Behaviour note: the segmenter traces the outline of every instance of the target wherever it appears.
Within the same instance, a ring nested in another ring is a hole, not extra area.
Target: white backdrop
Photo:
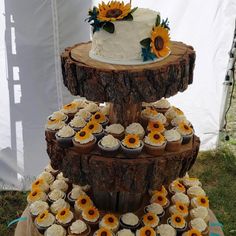
[[[25,189],[33,176],[37,176],[48,161],[44,136],[44,125],[47,115],[58,109],[61,104],[73,99],[63,85],[61,78],[59,54],[66,47],[82,41],[88,41],[90,37],[88,24],[84,22],[88,9],[92,4],[92,0],[6,0],[0,2],[0,97],[0,188],[9,189]],[[228,53],[233,39],[234,23],[236,15],[236,0],[149,0],[141,1],[133,0],[133,6],[146,7],[160,11],[163,17],[168,17],[170,21],[172,39],[182,41],[195,47],[197,57],[193,85],[189,86],[188,90],[170,99],[172,103],[183,109],[195,128],[202,141],[202,149],[214,148],[217,143],[224,92],[222,84],[225,76],[228,60]]]

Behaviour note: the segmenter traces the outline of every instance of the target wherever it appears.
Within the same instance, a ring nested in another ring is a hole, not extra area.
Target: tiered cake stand
[[[73,47],[67,48],[61,56],[63,79],[65,85],[73,95],[79,95],[96,102],[107,102],[111,103],[110,115],[109,114],[110,123],[120,123],[125,126],[134,122],[140,122],[140,118],[142,102],[153,102],[165,97],[169,97],[174,95],[178,92],[187,89],[188,85],[192,83],[195,58],[195,53],[192,47],[186,45],[180,42],[172,42],[171,55],[161,62],[135,66],[112,65],[93,60],[89,56],[89,51],[91,47],[91,42],[77,45]],[[149,189],[159,189],[163,184],[167,185],[176,178],[184,176],[194,163],[198,153],[200,142],[198,137],[194,135],[191,143],[185,145],[177,152],[166,152],[161,156],[152,156],[145,153],[144,151],[136,157],[131,159],[127,156],[121,153],[115,156],[103,156],[101,152],[97,149],[88,154],[79,154],[73,147],[69,148],[61,148],[58,144],[56,140],[52,140],[46,136],[47,144],[47,151],[51,160],[51,164],[53,168],[61,170],[72,182],[83,185],[87,184],[91,185],[93,192],[93,198],[97,207],[103,210],[109,210],[119,212],[136,211],[145,202],[145,196]]]

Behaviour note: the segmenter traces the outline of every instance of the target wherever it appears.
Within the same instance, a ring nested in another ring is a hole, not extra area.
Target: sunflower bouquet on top
[[[115,29],[115,25],[111,22],[118,21],[132,21],[133,19],[132,13],[136,10],[137,10],[137,7],[132,9],[131,8],[131,4],[129,3],[125,4],[122,0],[122,2],[116,1],[109,1],[107,4],[103,2],[97,7],[93,7],[93,9],[90,9],[88,13],[89,17],[86,19],[90,24],[93,28],[93,33],[102,29],[110,33],[114,33]]]

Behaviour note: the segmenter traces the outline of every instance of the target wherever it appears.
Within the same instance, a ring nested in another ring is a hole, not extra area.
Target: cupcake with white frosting
[[[190,142],[192,139],[193,135],[194,131],[193,133],[193,128],[191,126],[184,122],[183,122],[179,123],[179,124],[176,129],[181,135],[182,137],[182,144],[186,144]]]
[[[155,118],[153,117],[156,117],[158,113],[153,107],[147,107],[141,111],[141,122],[144,127],[146,127],[150,119],[151,120]]]
[[[47,202],[40,200],[34,202],[30,205],[29,209],[31,214],[33,218],[33,219],[39,215],[40,213],[44,212],[44,211],[49,209],[49,206]]]
[[[55,189],[62,190],[60,191],[67,192],[68,188],[68,184],[63,180],[56,179],[52,184],[50,187],[51,191]]]
[[[87,123],[83,118],[79,116],[76,116],[70,121],[69,126],[77,132],[78,131],[85,127]]]
[[[177,127],[180,123],[184,123],[188,125],[191,125],[189,121],[187,119],[185,115],[179,115],[181,116],[176,116],[175,118],[171,120],[171,124],[173,127]]]
[[[99,224],[100,229],[101,228],[105,228],[110,230],[115,233],[115,231],[116,233],[119,227],[119,221],[115,215],[111,214],[107,214],[105,215],[104,215]]]
[[[174,152],[179,151],[180,147],[181,147],[182,139],[181,135],[180,134],[177,130],[173,129],[169,130],[166,130],[164,133],[164,135],[167,141],[166,150],[170,152]]]
[[[173,204],[176,204],[176,202],[180,202],[186,205],[187,206],[189,206],[190,202],[189,198],[186,194],[182,193],[178,193],[174,194],[171,198],[171,200]]]
[[[52,225],[45,231],[44,236],[65,236],[67,235],[66,231],[62,226],[57,224],[54,224]]]
[[[116,234],[116,236],[135,236],[133,232],[129,229],[123,229],[119,230]]]
[[[140,221],[138,217],[138,216],[133,213],[129,212],[130,213],[126,213],[120,216],[120,223],[121,227],[126,229],[135,230],[139,227],[140,223]]]
[[[183,216],[185,218],[187,217],[189,212],[188,211],[188,207],[184,204],[180,202],[176,202],[175,205],[170,206],[169,208],[169,212],[171,215],[175,214],[179,214]]]
[[[58,119],[66,123],[68,119],[68,116],[64,113],[60,111],[55,111],[57,112],[53,112],[49,117],[48,115],[48,120],[51,120]]]
[[[73,187],[71,191],[68,193],[67,198],[70,203],[74,205],[75,201],[77,200],[79,196],[84,195],[85,195],[85,193],[80,186],[77,186]]]
[[[176,231],[171,225],[167,224],[160,224],[162,225],[158,226],[156,230],[157,236],[176,236],[177,232],[176,234]]]
[[[52,225],[53,225],[55,221],[55,217],[53,216],[54,215],[48,212],[50,211],[46,210],[45,210],[36,217],[35,222],[34,220],[35,225],[40,233],[43,234],[47,228],[48,228]]]
[[[78,111],[75,115],[75,117],[79,117],[85,119],[83,120],[87,121],[91,118],[92,114],[87,110],[86,109],[82,109]]]
[[[50,141],[51,140],[56,139],[55,134],[56,136],[56,134],[65,124],[65,122],[59,119],[49,119],[51,120],[47,120],[47,122],[45,126],[45,133],[46,139]]]
[[[75,131],[68,125],[66,125],[62,127],[56,134],[56,138],[58,142],[58,143],[61,147],[65,148],[73,146],[72,139],[75,134]]]
[[[48,202],[51,203],[52,203],[58,200],[59,199],[65,199],[66,194],[64,193],[66,192],[64,192],[59,189],[56,189],[52,190],[50,193],[49,191],[48,198]]]
[[[112,124],[110,125],[105,128],[105,132],[106,134],[110,134],[114,137],[120,140],[122,140],[124,138],[125,132],[123,131],[125,131],[124,127],[120,124]]]
[[[65,177],[64,176],[63,172],[59,172],[57,176],[56,177],[57,180],[62,180],[66,182],[67,183],[69,183],[69,179]]]
[[[120,147],[120,141],[112,136],[113,135],[108,135],[104,136],[98,143],[98,146],[102,152],[103,154],[108,155],[106,154],[111,155],[116,155],[116,154]]]
[[[152,104],[155,109],[160,113],[163,113],[164,114],[170,107],[171,106],[168,100],[164,98],[161,99],[157,101]]]
[[[159,121],[161,123],[166,127],[168,126],[167,118],[161,113],[157,113],[157,115],[151,118],[150,121],[155,122]]]
[[[144,212],[146,213],[150,212],[155,214],[160,218],[164,216],[165,212],[163,208],[160,204],[153,202],[155,203],[150,203],[152,204],[148,205],[144,208]]]
[[[46,172],[47,172],[51,173],[54,177],[58,175],[57,174],[59,173],[59,170],[53,168],[50,163],[44,168],[45,173]]]
[[[171,122],[174,118],[178,116],[182,116],[184,115],[183,111],[182,111],[178,108],[174,106],[172,106],[166,111],[165,115],[169,123],[171,123]]]
[[[188,188],[195,186],[199,186],[201,187],[202,185],[199,179],[197,178],[187,177],[187,176],[183,178],[181,179],[183,180],[181,180],[184,185]]]
[[[54,182],[55,178],[50,172],[44,171],[36,178],[41,178],[45,180],[47,183],[48,184],[50,185],[51,184]]]
[[[193,198],[199,196],[205,196],[206,194],[204,190],[199,186],[194,186],[190,187],[187,191],[187,195],[191,198]]]
[[[60,210],[64,208],[70,208],[70,206],[68,202],[67,202],[63,199],[59,199],[55,201],[55,203],[54,201],[50,207],[51,212],[56,215],[58,212]]]
[[[77,110],[83,109],[84,108],[88,105],[89,101],[83,98],[77,98],[79,99],[75,99],[71,102],[77,106]]]
[[[208,208],[200,206],[199,207],[191,209],[190,211],[190,215],[192,219],[198,218],[202,218],[207,224],[209,221],[209,215]]]
[[[56,221],[57,223],[65,228],[67,228],[70,224],[72,221],[74,217],[74,215],[72,211],[71,212],[69,208],[63,208],[59,210],[56,215]]]
[[[71,236],[88,236],[90,234],[91,230],[90,226],[87,225],[84,221],[80,220],[75,220],[77,221],[74,221],[68,229],[68,235]]]
[[[41,201],[46,201],[47,199],[47,194],[45,192],[38,188],[33,188],[35,189],[32,189],[30,193],[29,193],[27,197],[27,201],[30,205],[31,204],[36,201],[43,200]]]
[[[145,133],[144,129],[140,123],[134,123],[130,124],[130,125],[126,127],[125,132],[125,134],[134,134],[138,135],[140,139],[144,139],[143,138],[145,134]]]
[[[99,111],[99,107],[96,103],[92,102],[88,102],[90,103],[83,109],[85,109],[91,113],[94,114],[98,111]]]
[[[189,228],[191,229],[195,229],[199,231],[199,233],[200,231],[202,235],[209,235],[209,232],[208,227],[205,221],[201,218],[196,218],[192,219],[189,223]]]

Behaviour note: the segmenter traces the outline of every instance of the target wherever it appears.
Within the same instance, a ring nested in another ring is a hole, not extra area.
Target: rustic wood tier
[[[135,210],[140,206],[142,199],[148,189],[157,189],[161,187],[162,184],[167,185],[176,178],[184,176],[187,171],[191,168],[195,161],[198,153],[200,142],[198,137],[194,136],[191,143],[182,146],[180,152],[166,152],[161,156],[155,157],[147,154],[143,151],[136,159],[129,159],[120,153],[113,157],[103,156],[97,148],[88,154],[78,154],[74,147],[68,148],[61,148],[58,144],[56,140],[51,140],[46,137],[47,143],[47,151],[50,158],[52,167],[60,170],[74,183],[80,184],[82,185],[87,184],[91,185],[95,194],[94,196],[96,203],[100,208],[104,208],[104,203],[107,207],[117,204],[115,195],[119,194],[119,199],[124,198],[123,204],[130,199],[133,201],[132,208],[127,210]],[[125,208],[121,207],[121,211]],[[109,202],[108,206],[106,204]]]

